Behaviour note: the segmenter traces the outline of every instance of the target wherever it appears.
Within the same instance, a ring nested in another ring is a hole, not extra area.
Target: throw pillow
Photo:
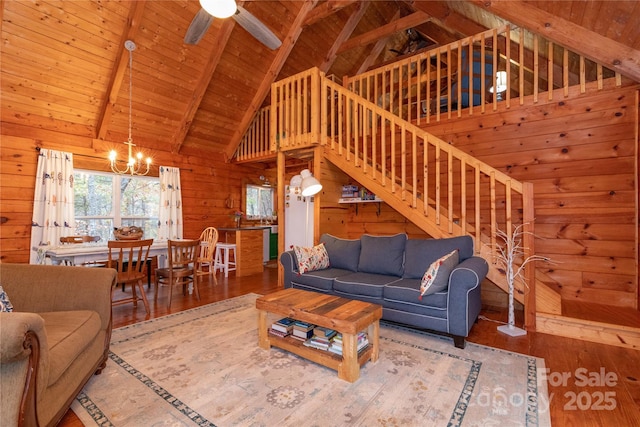
[[[0,312],[11,312],[13,311],[13,307],[6,293],[0,284]]]
[[[298,263],[298,267],[299,273],[304,273],[321,269],[325,269],[329,267],[329,257],[323,243],[322,243],[313,247],[306,247],[294,246],[294,250]]]
[[[419,299],[421,300],[424,295],[430,295],[442,291],[447,288],[451,272],[459,262],[458,250],[455,250],[433,262],[424,274],[421,283],[420,289],[421,293]]]

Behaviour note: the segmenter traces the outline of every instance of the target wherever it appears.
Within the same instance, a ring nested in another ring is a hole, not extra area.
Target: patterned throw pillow
[[[421,293],[418,300],[422,300],[423,295],[430,295],[441,291],[447,288],[451,272],[459,262],[458,250],[457,249],[433,262],[424,274],[422,278],[420,289]]]
[[[313,247],[306,247],[294,246],[293,249],[298,261],[298,267],[299,273],[304,273],[321,269],[325,269],[329,267],[329,257],[323,243],[322,243]]]
[[[0,312],[11,312],[13,311],[13,307],[6,293],[0,284]]]

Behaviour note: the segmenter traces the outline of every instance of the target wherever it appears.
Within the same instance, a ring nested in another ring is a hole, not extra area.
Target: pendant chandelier
[[[119,174],[142,175],[147,175],[150,169],[151,158],[147,157],[145,162],[143,162],[143,154],[139,151],[135,158],[132,153],[132,147],[134,146],[132,138],[132,52],[136,47],[135,43],[129,39],[125,43],[125,47],[129,52],[129,98],[128,133],[128,139],[125,143],[128,147],[128,160],[123,170],[117,166],[117,152],[113,149],[109,155],[110,165],[113,172]],[[146,163],[146,169],[142,166]]]

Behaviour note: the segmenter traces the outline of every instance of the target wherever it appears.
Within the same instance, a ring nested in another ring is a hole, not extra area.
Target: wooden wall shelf
[[[380,214],[380,203],[384,201],[383,200],[377,197],[375,199],[371,200],[364,200],[360,198],[340,198],[338,202],[338,203],[343,204],[355,204],[356,210],[356,215],[358,215],[358,204],[367,203],[377,203],[377,211],[376,213],[378,217]]]

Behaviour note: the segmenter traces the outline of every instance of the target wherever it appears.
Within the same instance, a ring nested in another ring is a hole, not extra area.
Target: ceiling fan
[[[200,0],[201,8],[192,21],[186,33],[184,40],[185,44],[197,44],[203,37],[215,17],[225,19],[223,18],[233,17],[237,23],[259,41],[270,49],[274,50],[280,47],[282,43],[272,31],[257,18],[241,6],[237,6],[234,0]]]

